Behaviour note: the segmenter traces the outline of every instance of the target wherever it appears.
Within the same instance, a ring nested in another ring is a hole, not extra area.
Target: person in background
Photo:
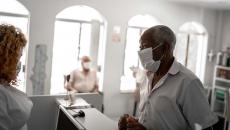
[[[81,62],[82,68],[80,69],[76,69],[70,73],[70,79],[67,85],[68,86],[65,86],[66,89],[73,92],[85,93],[92,92],[98,92],[98,85],[97,72],[94,70],[90,69],[90,65],[91,59],[90,60],[89,56],[84,56],[81,58]]]
[[[17,68],[23,49],[26,45],[26,39],[23,33],[17,28],[12,25],[2,24],[0,26],[0,130],[27,130],[27,126],[26,124],[30,116],[30,113],[33,105],[31,101],[27,98],[26,94],[16,89],[14,86],[17,86]]]
[[[138,53],[142,65],[146,71],[146,78],[142,82],[140,88],[139,118],[137,119],[131,116],[126,114],[120,118],[118,125],[120,130],[189,130],[194,130],[200,126],[204,130],[212,130],[212,127],[218,120],[214,113],[210,109],[209,103],[204,91],[204,88],[201,82],[192,72],[182,65],[176,61],[173,55],[173,51],[175,46],[176,40],[175,34],[173,32],[169,27],[163,25],[159,25],[150,28],[145,31],[142,35],[140,39],[140,50]]]

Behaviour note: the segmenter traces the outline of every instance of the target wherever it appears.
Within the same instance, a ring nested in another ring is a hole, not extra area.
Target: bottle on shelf
[[[227,66],[230,67],[230,47],[227,47],[228,58],[227,61]]]
[[[219,52],[217,53],[217,57],[216,64],[218,65],[222,65],[223,56],[223,52]]]

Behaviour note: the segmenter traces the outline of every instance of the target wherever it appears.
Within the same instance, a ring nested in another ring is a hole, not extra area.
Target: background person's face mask
[[[83,65],[84,68],[86,69],[90,69],[90,62],[84,62]]]
[[[145,69],[149,71],[155,72],[159,69],[162,57],[158,60],[157,61],[153,60],[153,56],[152,51],[159,47],[160,46],[161,46],[161,44],[155,48],[154,49],[150,48],[152,47],[144,49],[140,51],[138,51],[138,53],[141,63],[144,68]]]

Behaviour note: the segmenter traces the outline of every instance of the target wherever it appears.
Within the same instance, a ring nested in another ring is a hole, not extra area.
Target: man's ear
[[[165,45],[165,49],[166,51],[171,49],[171,47],[169,43],[165,42],[164,45]]]
[[[166,42],[164,44],[164,48],[163,52],[166,54],[170,55],[172,49],[170,44]]]
[[[171,47],[166,43],[164,41],[163,45],[163,49],[162,52],[165,53],[167,53],[169,51],[169,47]]]

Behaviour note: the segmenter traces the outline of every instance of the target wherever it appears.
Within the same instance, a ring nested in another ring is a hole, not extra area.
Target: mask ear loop
[[[166,59],[170,57],[170,52],[168,51],[168,54],[166,50],[166,53],[164,53],[160,60],[162,60],[164,57]],[[166,49],[167,50],[167,49]],[[168,50],[169,50],[169,49]]]
[[[154,50],[161,46],[162,45],[163,45],[162,41],[161,43],[152,49],[153,50]]]
[[[157,46],[152,49],[152,53],[153,55],[153,50],[154,50],[163,45],[162,41],[161,43],[157,45]],[[164,55],[163,54],[159,60],[160,61],[163,59]]]

